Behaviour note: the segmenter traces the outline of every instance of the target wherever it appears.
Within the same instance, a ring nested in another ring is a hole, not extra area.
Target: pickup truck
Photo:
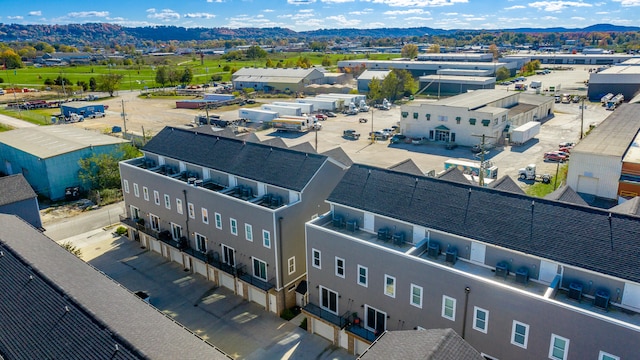
[[[348,129],[343,131],[343,136],[345,139],[358,140],[360,137],[360,132],[359,134],[356,130],[350,129]]]

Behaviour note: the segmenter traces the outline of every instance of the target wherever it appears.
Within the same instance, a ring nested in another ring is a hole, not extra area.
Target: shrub
[[[304,329],[306,332],[307,328],[307,318],[305,317],[301,323],[300,326],[300,328]]]
[[[280,317],[288,321],[292,319],[296,316],[293,310],[291,309],[284,309]]]
[[[127,234],[127,228],[123,226],[119,226],[116,230],[115,232],[118,236],[122,236],[126,234]]]

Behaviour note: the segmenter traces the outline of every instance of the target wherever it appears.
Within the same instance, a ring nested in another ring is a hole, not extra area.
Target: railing
[[[353,324],[351,325],[346,327],[346,331],[350,332],[355,335],[368,341],[372,342],[376,340],[379,336],[373,331],[371,331],[363,327],[361,323],[359,324]]]
[[[240,269],[237,274],[238,278],[247,283],[264,291],[268,291],[276,286],[272,284],[273,278],[268,282],[261,279],[255,277],[251,274],[243,271],[244,266],[240,265],[238,268]]]
[[[337,326],[341,329],[346,327],[349,323],[348,319],[343,316],[339,316],[312,303],[309,303],[302,309],[306,312],[310,314],[320,318],[333,324]]]

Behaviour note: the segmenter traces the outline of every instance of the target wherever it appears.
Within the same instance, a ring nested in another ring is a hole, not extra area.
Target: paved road
[[[109,205],[93,210],[88,211],[76,216],[67,218],[62,218],[56,221],[44,224],[45,231],[45,235],[56,241],[60,241],[68,238],[106,227],[112,224],[119,223],[119,215],[124,214],[124,201],[118,203]]]
[[[7,125],[8,125],[14,128],[19,128],[34,127],[38,125],[36,125],[22,120],[8,116],[0,114],[0,123]]]

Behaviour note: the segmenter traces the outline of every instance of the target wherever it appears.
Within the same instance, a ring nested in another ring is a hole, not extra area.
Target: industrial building
[[[424,95],[437,96],[436,97],[457,95],[471,91],[482,89],[494,89],[496,84],[495,77],[490,77],[470,76],[466,75],[462,76],[456,75],[442,75],[433,75],[421,76],[418,78],[419,82],[419,92]]]
[[[486,89],[473,91],[433,102],[414,101],[402,106],[401,111],[400,130],[402,134],[414,138],[425,138],[436,143],[454,143],[465,146],[472,146],[482,141],[478,136],[485,135],[485,143],[490,145],[503,143],[510,130],[531,121],[541,121],[552,114],[554,102],[553,98],[536,95],[526,95],[519,92]]]
[[[631,99],[640,93],[640,58],[633,58],[616,65],[607,68],[597,72],[592,72],[589,77],[589,83],[587,95],[591,101],[599,101],[606,93],[620,94],[624,95],[625,99]]]
[[[521,193],[472,185],[357,164],[349,168],[327,200],[331,210],[306,224],[308,304],[302,309],[308,320],[308,331],[323,337],[354,354],[363,354],[369,346],[390,332],[415,329],[452,329],[487,359],[635,359],[640,338],[640,259],[637,255],[637,235],[640,231],[640,217],[559,201],[530,197]]]
[[[515,75],[520,68],[516,62],[481,62],[447,61],[421,61],[399,60],[366,60],[360,59],[358,60],[344,60],[338,61],[337,65],[343,72],[347,69],[366,68],[366,70],[382,71],[395,69],[400,70],[406,70],[410,72],[415,79],[422,76],[438,74],[438,71],[445,69],[449,71],[448,74],[452,74],[456,71],[481,70],[489,72],[483,76],[491,76],[495,74],[497,70],[503,67],[510,71],[510,75]]]
[[[61,104],[61,112],[65,117],[69,117],[73,114],[81,115],[85,117],[90,117],[97,113],[105,114],[105,106],[102,104],[93,103],[89,102],[68,102]]]
[[[610,114],[601,124],[596,127],[572,149],[570,163],[567,176],[567,184],[581,194],[592,197],[607,199],[615,203],[640,195],[640,136],[638,132],[640,128],[637,117],[640,112],[640,104],[623,104]]]
[[[305,86],[312,84],[324,84],[324,74],[320,70],[313,68],[308,69],[300,68],[254,68],[244,67],[237,71],[232,76],[233,89],[242,90],[246,88],[253,88],[254,90],[268,92],[303,92]]]
[[[37,193],[52,200],[64,199],[66,188],[75,187],[82,185],[78,176],[79,168],[78,160],[98,154],[109,154],[117,151],[120,146],[128,141],[123,139],[86,130],[75,127],[60,125],[22,128],[0,133],[0,172],[10,175],[21,173]]]
[[[365,70],[361,75],[357,77],[357,89],[359,93],[369,93],[369,84],[374,78],[381,82],[389,75],[391,71],[389,70],[376,71],[372,70]]]

